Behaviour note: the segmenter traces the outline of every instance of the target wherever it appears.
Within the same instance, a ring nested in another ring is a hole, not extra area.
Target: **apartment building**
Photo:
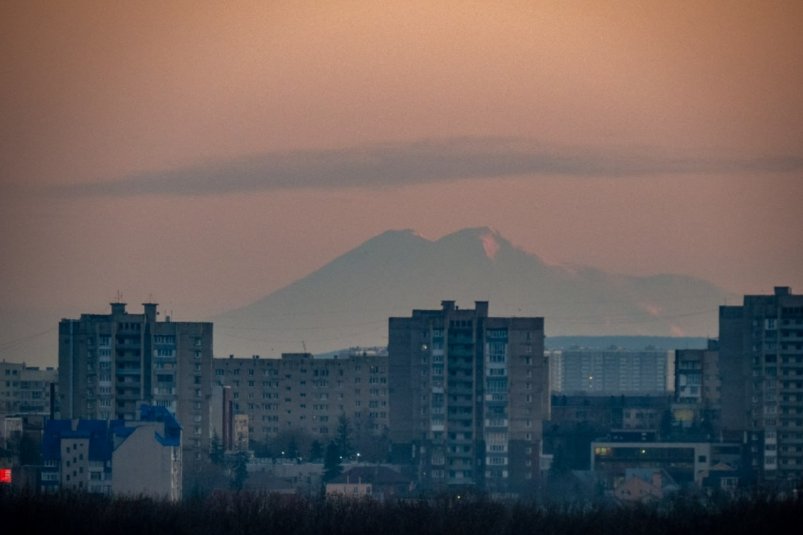
[[[630,394],[634,395],[647,394],[664,394],[667,390],[667,376],[671,352],[650,349],[638,350],[628,350],[614,348],[606,350],[588,349],[574,349],[550,352],[553,379],[560,382],[551,384],[553,391],[571,394],[587,393],[594,394],[613,395]]]
[[[137,420],[141,403],[163,407],[174,414],[184,430],[185,460],[190,464],[207,460],[210,444],[210,415],[209,400],[211,396],[213,327],[211,323],[197,322],[175,322],[168,316],[162,321],[157,320],[157,303],[145,303],[142,314],[126,312],[126,303],[116,302],[111,304],[111,314],[82,314],[79,319],[63,319],[59,325],[59,397],[62,419]]]
[[[43,442],[43,467],[41,475],[41,487],[43,491],[69,490],[84,491],[108,495],[147,496],[174,501],[180,500],[182,495],[181,428],[173,416],[166,408],[143,405],[137,420],[103,420],[87,419],[75,420],[61,419],[48,421],[45,426]]]
[[[58,383],[58,372],[55,368],[49,367],[43,369],[27,366],[23,363],[13,363],[2,361],[0,365],[0,415],[25,415],[30,414],[49,415],[51,410],[51,393],[52,387]]]
[[[793,483],[803,478],[803,295],[793,294],[789,287],[775,287],[772,295],[744,295],[742,306],[721,306],[719,314],[719,365],[721,376],[722,429],[741,437],[745,432],[750,444],[751,462],[754,473],[762,480]]]
[[[721,409],[721,379],[719,367],[719,345],[717,340],[709,340],[706,349],[681,349],[675,351],[675,404],[673,411],[674,418],[685,427],[698,427],[710,433],[717,433],[721,425],[720,419]]]
[[[214,359],[214,375],[216,384],[229,390],[220,389],[219,401],[231,400],[230,418],[236,419],[236,414],[247,415],[247,434],[253,440],[268,443],[285,431],[300,431],[322,442],[334,439],[341,415],[347,418],[353,434],[381,434],[387,431],[389,416],[387,375],[388,357],[383,354],[364,354],[360,352],[344,352],[324,358],[315,357],[307,353],[287,353],[276,359],[258,357]],[[217,435],[225,439],[229,430],[221,428]],[[220,408],[214,413],[225,416],[228,409]],[[214,426],[223,424],[216,419]]]
[[[413,310],[410,317],[389,318],[389,347],[390,421],[391,437],[397,462],[406,462],[414,466],[421,484],[435,488],[470,486],[482,488],[494,493],[516,493],[527,489],[538,474],[543,421],[550,416],[549,373],[544,351],[544,321],[537,317],[489,317],[487,301],[476,301],[474,309],[460,309],[451,301],[443,301],[439,310]]]

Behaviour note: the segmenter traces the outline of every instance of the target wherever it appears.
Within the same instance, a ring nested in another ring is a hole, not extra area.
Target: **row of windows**
[[[233,369],[223,368],[215,368],[215,374],[219,376],[223,376],[227,374],[232,375],[240,375],[242,367],[231,368]],[[312,368],[312,377],[326,377],[330,376],[330,368]],[[377,366],[373,365],[368,367],[369,374],[384,374],[387,370],[385,366]],[[275,376],[279,375],[279,368],[272,367],[264,370],[262,375],[266,376]],[[362,365],[355,365],[347,371],[360,373],[362,370]],[[247,376],[256,376],[254,368],[247,368]],[[307,374],[309,370],[306,367],[291,371],[296,371],[302,374]],[[343,376],[346,370],[338,368],[338,375]],[[288,373],[284,376],[289,379],[292,378],[292,374]]]

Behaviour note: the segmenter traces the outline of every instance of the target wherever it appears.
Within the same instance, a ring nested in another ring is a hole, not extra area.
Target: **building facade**
[[[172,414],[163,407],[143,406],[140,420],[136,422],[127,422],[123,428],[116,428],[111,459],[112,475],[112,494],[117,495],[139,496],[145,495],[177,502],[182,498],[182,429]]]
[[[670,352],[646,349],[637,351],[620,349],[599,350],[593,349],[572,349],[551,352],[552,366],[560,369],[552,372],[552,377],[560,382],[551,384],[553,391],[570,394],[587,393],[610,395],[633,394],[664,394],[667,390],[667,375]]]
[[[65,419],[49,420],[45,425],[43,441],[43,466],[40,483],[43,491],[74,490],[109,495],[147,496],[174,501],[180,500],[182,493],[182,472],[181,429],[173,415],[166,408],[143,405],[137,420],[119,420]]]
[[[721,306],[719,314],[719,364],[721,376],[722,427],[726,433],[746,436],[750,444],[751,462],[754,473],[760,480],[795,483],[803,477],[803,295],[794,295],[788,287],[775,287],[773,295],[744,295],[742,306]]]
[[[726,467],[731,478],[738,478],[738,471],[742,458],[742,449],[740,443],[714,442],[677,442],[596,440],[592,442],[590,448],[590,457],[591,470],[603,474],[608,488],[615,488],[617,479],[623,478],[627,470],[638,469],[664,469],[679,485],[694,485],[700,488],[713,471]]]
[[[389,341],[390,429],[396,461],[413,464],[419,482],[426,487],[473,486],[497,493],[520,492],[528,488],[538,474],[543,419],[548,419],[550,406],[548,366],[544,354],[544,318],[530,317],[488,317],[488,302],[476,301],[474,309],[459,309],[453,301],[443,301],[441,310],[413,310],[411,317],[389,319]]]
[[[348,419],[353,442],[357,442],[360,436],[380,435],[387,432],[389,416],[387,374],[388,359],[386,355],[371,355],[347,352],[326,358],[318,358],[306,353],[284,354],[278,359],[254,357],[214,359],[214,375],[219,399],[224,405],[215,409],[215,413],[221,416],[214,424],[225,446],[227,434],[234,433],[230,441],[233,445],[239,439],[226,422],[234,423],[239,415],[247,415],[244,436],[258,442],[269,443],[285,432],[301,432],[316,440],[324,443],[335,438],[339,420],[343,415]]]
[[[82,314],[79,319],[63,319],[59,326],[59,399],[62,419],[136,420],[141,403],[163,407],[174,414],[184,429],[185,460],[190,464],[207,460],[210,444],[210,406],[212,370],[213,327],[211,323],[191,322],[157,321],[157,304],[146,303],[142,314],[127,313],[125,303],[111,303],[111,314]]]
[[[675,405],[673,409],[674,418],[684,427],[696,427],[709,433],[714,434],[718,433],[721,425],[720,417],[721,413],[721,379],[719,367],[719,345],[717,340],[709,340],[706,349],[681,349],[675,351]]]
[[[2,361],[0,365],[0,415],[24,415],[31,414],[48,415],[51,411],[51,392],[58,381],[58,371],[54,368],[48,367],[43,369],[27,366],[23,363],[13,363]]]

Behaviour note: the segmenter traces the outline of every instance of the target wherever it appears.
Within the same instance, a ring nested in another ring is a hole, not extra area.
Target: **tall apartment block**
[[[750,446],[752,466],[756,475],[762,480],[780,482],[798,480],[803,476],[803,295],[792,294],[789,287],[775,287],[773,295],[744,295],[742,306],[721,306],[719,314],[719,362],[721,377],[722,428],[726,431],[732,431],[747,437]]]
[[[477,301],[474,309],[459,309],[453,301],[443,301],[441,310],[413,310],[411,317],[389,319],[389,348],[390,424],[394,453],[398,461],[409,462],[415,467],[420,483],[434,488],[474,486],[496,493],[516,493],[527,489],[538,474],[543,420],[548,419],[550,410],[549,371],[544,352],[544,323],[541,317],[488,317],[488,302]]]
[[[62,319],[59,326],[59,390],[61,417],[69,419],[137,420],[142,403],[163,407],[175,416],[182,427],[185,465],[192,469],[193,462],[207,459],[210,443],[210,414],[209,401],[212,381],[213,327],[211,323],[195,322],[174,322],[168,317],[163,321],[157,321],[157,304],[145,302],[143,314],[127,313],[125,303],[111,303],[111,314],[82,314],[79,319]]]
[[[388,396],[387,373],[388,359],[386,355],[351,354],[347,353],[334,357],[320,358],[304,353],[282,354],[280,359],[259,357],[214,359],[215,383],[223,387],[219,401],[231,403],[231,419],[237,414],[248,415],[248,434],[252,439],[262,442],[269,442],[285,431],[300,431],[324,443],[334,438],[341,415],[347,416],[353,434],[378,435],[388,431]],[[231,430],[225,426],[218,433],[225,445],[227,435]],[[228,408],[215,408],[219,420]],[[222,422],[215,421],[216,427]]]

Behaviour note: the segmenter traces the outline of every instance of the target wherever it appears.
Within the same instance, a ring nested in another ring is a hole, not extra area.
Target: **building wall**
[[[750,443],[753,470],[763,480],[794,481],[803,476],[803,295],[794,295],[788,287],[775,287],[773,295],[745,295],[742,306],[720,307],[720,367],[722,378],[722,415],[723,427],[729,430],[746,432]]]
[[[243,414],[238,414],[234,416],[233,423],[234,449],[241,451],[247,451],[249,448],[249,419],[247,415]]]
[[[549,351],[545,351],[545,355],[548,360],[550,378],[549,383],[551,392],[562,392],[563,377],[562,350],[551,350]]]
[[[364,432],[379,435],[387,430],[389,418],[387,372],[388,358],[380,355],[345,355],[329,358],[316,358],[309,354],[284,354],[279,360],[260,357],[215,359],[213,364],[216,383],[231,389],[232,413],[248,415],[248,433],[252,439],[262,442],[269,442],[284,432],[301,431],[321,441],[328,441],[335,437],[340,416],[346,416],[353,433]]]
[[[90,478],[89,473],[89,438],[65,438],[61,440],[61,483],[62,489],[69,490],[88,490]]]
[[[749,416],[749,404],[751,396],[751,358],[750,351],[746,349],[751,346],[750,337],[750,327],[752,322],[746,318],[742,307],[734,306],[721,306],[719,312],[719,333],[720,355],[719,362],[721,377],[721,399],[722,403],[721,422],[723,430],[730,432],[742,432],[750,429]]]
[[[164,424],[152,422],[131,424],[137,428],[115,448],[112,454],[112,491],[115,495],[146,496],[173,501],[180,500],[182,493],[181,447],[177,446],[164,446],[154,436],[163,432]]]
[[[210,437],[209,400],[211,396],[213,331],[212,323],[157,321],[157,304],[146,303],[142,314],[127,313],[125,303],[111,303],[111,314],[82,314],[80,319],[63,319],[59,326],[59,395],[62,418],[71,418],[136,420],[140,404],[146,403],[164,407],[174,413],[185,429],[185,459],[190,462],[203,462],[208,454]]]
[[[453,301],[443,301],[441,310],[414,310],[410,318],[389,318],[389,368],[391,437],[398,462],[410,462],[415,466],[419,481],[430,486],[465,485],[481,486],[493,492],[505,492],[523,488],[538,474],[542,422],[549,414],[549,371],[543,348],[543,318],[488,318],[488,302],[477,302],[474,309],[458,309]]]
[[[2,361],[0,365],[0,415],[35,414],[48,415],[50,411],[51,396],[50,385],[58,382],[58,371],[53,368],[28,367],[23,363],[13,363]]]
[[[712,466],[721,463],[736,465],[741,461],[741,446],[737,443],[683,442],[619,442],[599,440],[591,443],[591,470],[604,473],[609,482],[624,475],[626,469],[641,468],[664,469],[679,484],[693,484],[701,486],[705,478],[709,476]]]
[[[49,420],[45,426],[42,449],[41,489],[45,491],[76,490],[109,495],[113,493],[146,496],[176,500],[181,498],[182,470],[181,429],[174,417],[163,407],[142,406],[139,421],[72,419]]]
[[[718,433],[721,428],[721,395],[722,385],[719,366],[719,350],[717,341],[710,340],[706,349],[684,349],[675,351],[675,400],[678,404],[677,410],[679,414],[690,414],[691,421],[686,422],[689,416],[685,417],[683,423],[687,425],[696,424],[711,433]]]
[[[671,399],[669,395],[613,396],[586,394],[571,395],[555,394],[552,401],[551,416],[551,422],[558,425],[571,425],[584,424],[597,429],[615,430],[620,429],[656,430],[661,415],[669,410]],[[638,425],[645,418],[653,422],[654,426]],[[639,418],[639,414],[646,415]],[[647,418],[647,414],[654,415]]]
[[[638,351],[622,350],[602,350],[582,349],[580,350],[563,350],[560,355],[561,373],[552,375],[560,377],[559,392],[572,393],[586,392],[612,395],[629,394],[655,394],[667,392],[667,377],[669,352],[645,350]]]

